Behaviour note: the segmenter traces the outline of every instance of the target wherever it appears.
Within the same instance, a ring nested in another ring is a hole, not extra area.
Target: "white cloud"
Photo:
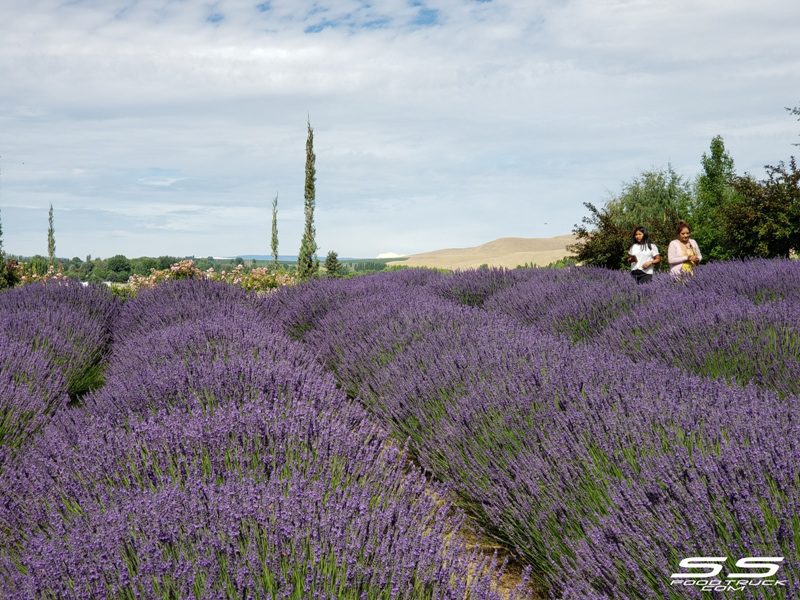
[[[492,1],[430,0],[421,7],[399,0],[381,2],[272,0],[262,13],[254,1],[189,2],[42,0],[0,4],[0,82],[1,205],[6,246],[11,252],[36,253],[41,235],[22,222],[53,203],[57,210],[83,211],[85,232],[69,237],[59,228],[64,255],[131,253],[220,254],[258,252],[267,236],[269,201],[280,192],[281,253],[292,253],[299,244],[307,115],[315,128],[319,243],[344,255],[372,256],[382,251],[415,252],[446,246],[469,246],[507,235],[543,236],[565,233],[583,216],[583,201],[600,201],[643,169],[673,164],[680,172],[693,176],[713,134],[724,135],[739,168],[757,171],[760,165],[788,157],[799,129],[782,108],[800,101],[800,43],[792,25],[800,20],[800,6],[792,0],[663,2],[652,0]],[[152,230],[171,232],[156,239]]]

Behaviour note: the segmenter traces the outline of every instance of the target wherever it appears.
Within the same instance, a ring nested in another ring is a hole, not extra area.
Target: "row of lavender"
[[[760,261],[709,267],[684,287],[664,277],[650,286],[634,286],[625,274],[589,269],[557,271],[479,271],[449,276],[419,270],[341,282],[325,282],[281,292],[266,301],[263,311],[316,351],[349,395],[357,398],[402,440],[408,438],[420,463],[458,492],[464,506],[488,529],[534,568],[542,588],[555,598],[681,598],[702,593],[672,586],[669,576],[685,556],[785,556],[780,578],[788,580],[789,588],[749,588],[741,597],[790,597],[800,586],[800,407],[797,396],[797,297],[800,290],[800,267],[797,263]]]
[[[0,295],[0,473],[11,458],[40,430],[47,424],[54,414],[102,383],[102,361],[110,345],[112,324],[119,308],[118,302],[103,290],[68,283],[46,287],[42,285],[8,291]]]
[[[502,285],[509,278],[502,272],[477,273],[462,278],[457,286],[475,296],[484,293],[486,310],[507,314],[527,325],[544,332],[566,334],[575,341],[603,345],[641,362],[655,359],[693,373],[746,385],[752,383],[784,395],[800,393],[800,262],[786,260],[754,260],[709,265],[682,286],[665,275],[648,286],[631,286],[626,274],[590,269],[568,272],[546,272],[515,285]]]
[[[403,453],[359,407],[348,400],[307,350],[287,337],[276,322],[265,320],[256,300],[239,289],[220,284],[187,281],[162,286],[128,301],[109,322],[109,299],[97,291],[76,290],[71,286],[31,286],[2,301],[19,302],[42,314],[79,298],[92,308],[86,322],[111,324],[113,340],[105,369],[105,385],[69,408],[63,378],[50,385],[52,365],[33,361],[23,367],[7,352],[0,363],[3,374],[17,370],[6,385],[27,386],[30,395],[48,406],[40,411],[48,417],[20,436],[0,478],[0,591],[7,598],[498,598],[494,585],[497,567],[468,552],[452,534],[461,525],[460,513],[441,500],[445,491],[409,468]],[[58,357],[65,356],[55,319],[30,339],[17,339],[19,352],[43,343]],[[28,396],[9,396],[7,414],[29,413]],[[73,323],[63,327],[74,334],[78,349],[88,337]],[[25,419],[8,421],[11,432]],[[74,365],[77,353],[64,362]]]

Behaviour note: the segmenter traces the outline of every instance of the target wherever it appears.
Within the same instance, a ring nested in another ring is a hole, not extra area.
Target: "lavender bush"
[[[194,280],[189,279],[168,282],[155,288],[144,290],[134,298],[125,303],[125,310],[118,316],[114,331],[114,341],[125,339],[137,332],[146,332],[208,316],[225,316],[231,313],[238,313],[254,298],[240,287],[210,280]]]
[[[0,473],[8,461],[44,426],[55,412],[67,405],[66,385],[62,374],[42,351],[33,350],[30,346],[7,338],[5,334],[0,334]]]
[[[479,575],[483,567],[449,536],[459,521],[419,475],[407,474],[402,454],[388,446],[378,429],[357,418],[358,430],[295,398],[274,404],[227,405],[205,414],[164,413],[121,430],[99,420],[84,438],[67,445],[51,435],[36,464],[19,474],[18,487],[35,486],[35,498],[46,500],[44,513],[16,518],[30,524],[24,539],[15,541],[0,570],[13,598],[62,597],[331,598],[463,598],[468,592],[479,598],[494,598],[490,577]],[[477,576],[468,584],[467,575],[472,568]],[[68,480],[55,474],[69,473]]]
[[[747,298],[757,305],[776,300],[790,300],[800,298],[800,271],[795,260],[748,259],[743,261],[733,261],[719,262],[706,265],[696,271],[696,276],[685,282],[687,286],[702,293],[714,293],[726,297],[737,296]]]
[[[564,335],[574,341],[583,341],[593,338],[607,325],[619,317],[646,302],[662,287],[664,282],[660,281],[648,286],[636,286],[628,274],[589,267],[557,270],[531,270],[529,278],[492,296],[484,305],[485,309],[510,315],[522,322],[545,333]]]
[[[774,390],[783,395],[800,393],[800,301],[782,300],[755,304],[744,295],[721,296],[718,291],[700,292],[689,286],[664,293],[657,299],[612,323],[602,334],[603,341],[639,361],[655,358],[693,373],[746,385],[750,383]]]
[[[485,268],[476,270],[458,271],[452,274],[442,275],[429,286],[434,294],[462,305],[481,307],[488,298],[500,291],[537,274],[536,271],[525,269],[511,270],[500,268]]]
[[[105,289],[84,287],[67,281],[36,284],[3,292],[0,296],[0,471],[35,436],[57,411],[64,409],[70,400],[76,401],[84,394],[102,383],[103,358],[108,349],[111,328],[119,305]]]
[[[0,296],[0,329],[7,337],[29,345],[33,349],[43,351],[64,374],[68,393],[73,400],[77,400],[81,395],[102,384],[102,361],[111,341],[111,329],[119,307],[118,301],[103,287],[87,287],[67,280],[33,284],[4,292]]]

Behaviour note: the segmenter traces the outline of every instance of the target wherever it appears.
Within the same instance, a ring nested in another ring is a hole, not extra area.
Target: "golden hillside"
[[[472,248],[455,248],[439,250],[412,255],[406,260],[389,262],[389,264],[455,269],[465,269],[476,268],[484,264],[491,266],[512,268],[529,262],[539,266],[544,266],[572,254],[565,248],[576,241],[574,235],[562,235],[550,238],[523,238],[515,237],[501,238]]]

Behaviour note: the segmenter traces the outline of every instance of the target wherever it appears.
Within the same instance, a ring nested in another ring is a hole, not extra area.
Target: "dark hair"
[[[635,244],[640,244],[647,247],[649,251],[651,248],[651,244],[648,229],[642,226],[634,228],[632,235],[634,245]],[[642,241],[638,243],[634,235],[641,230],[643,236]]]
[[[686,228],[689,229],[689,230],[691,234],[691,228],[687,222],[683,220],[680,220],[677,225],[676,232],[678,235],[681,233],[682,229]]]

